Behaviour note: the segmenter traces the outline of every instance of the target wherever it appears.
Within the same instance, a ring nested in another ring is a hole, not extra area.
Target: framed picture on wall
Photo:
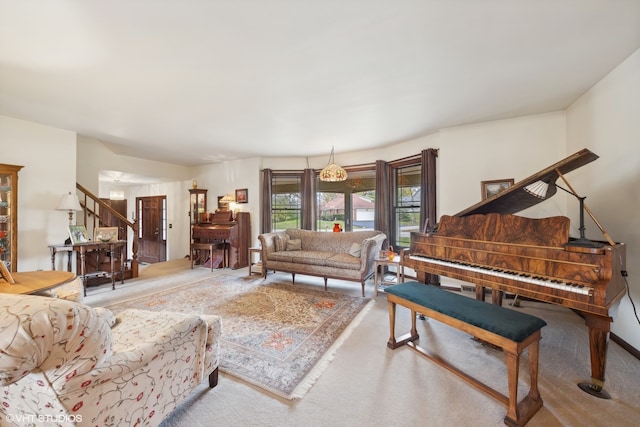
[[[235,192],[235,199],[236,203],[248,203],[248,189],[236,189]]]
[[[514,179],[502,179],[498,180],[482,181],[481,184],[482,200],[485,200],[505,190],[514,184]]]

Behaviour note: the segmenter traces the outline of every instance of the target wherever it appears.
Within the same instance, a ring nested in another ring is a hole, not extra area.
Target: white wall
[[[18,175],[18,271],[49,270],[51,266],[48,244],[61,244],[68,236],[68,212],[55,210],[62,196],[70,191],[75,191],[76,162],[76,133],[15,119],[0,115],[0,162],[25,166]]]
[[[334,154],[336,163],[347,166],[373,163],[377,160],[391,161],[415,155],[428,148],[439,148],[437,164],[438,174],[438,215],[455,213],[481,200],[481,181],[508,178],[513,178],[517,182],[560,160],[565,157],[565,112],[555,112],[512,119],[444,129],[439,132],[379,149]],[[222,195],[235,189],[249,187],[250,204],[246,207],[252,212],[252,233],[256,241],[259,229],[259,215],[260,169],[269,168],[276,170],[301,170],[307,167],[320,169],[328,163],[329,151],[326,156],[318,156],[306,158],[287,158],[269,157],[236,161],[198,167],[198,186],[210,189],[209,196]],[[552,198],[521,214],[531,217],[542,217],[565,214],[566,203],[564,195],[558,194]]]
[[[165,194],[167,202],[167,221],[168,225],[167,234],[167,260],[172,260],[182,258],[189,254],[190,232],[190,219],[188,214],[189,198],[188,188],[190,188],[191,181],[180,181],[152,184],[148,185],[129,187],[126,192],[128,201],[128,216],[130,220],[134,217],[135,207],[135,201],[136,197],[160,196]],[[133,235],[129,235],[129,241],[132,242]]]
[[[79,136],[77,147],[77,179],[80,184],[99,197],[108,198],[108,186],[100,186],[98,180],[100,171],[115,171],[152,178],[162,181],[155,184],[132,187],[123,187],[127,201],[127,217],[131,221],[134,217],[136,197],[155,196],[165,195],[167,199],[167,218],[172,227],[168,229],[167,242],[167,260],[182,258],[189,253],[190,226],[186,208],[189,203],[189,190],[193,177],[193,170],[189,167],[135,158],[116,154],[100,141],[84,136]],[[132,241],[131,230],[129,230],[130,254]]]
[[[565,157],[565,117],[563,112],[558,112],[444,129],[440,132],[439,140],[440,148],[438,159],[438,214],[454,214],[481,201],[481,181],[513,178],[517,182],[549,166]],[[565,214],[564,198],[557,195],[518,215],[533,217],[542,217]]]
[[[626,266],[631,295],[636,307],[640,306],[640,51],[638,50],[567,109],[567,146],[570,151],[585,146],[600,156],[598,160],[583,168],[571,182],[577,192],[586,197],[585,202],[614,241],[626,243]],[[621,302],[618,315],[613,322],[612,331],[634,347],[640,350],[640,327],[628,296]],[[591,220],[586,217],[587,235],[602,236]]]
[[[227,194],[235,195],[235,189],[248,189],[248,203],[236,204],[235,207],[238,211],[250,213],[251,225],[252,245],[257,245],[257,238],[260,228],[260,180],[261,158],[250,158],[241,160],[227,161],[219,164],[202,166],[194,168],[194,175],[199,188],[207,189],[207,209],[210,213],[217,209],[217,197]],[[189,204],[187,199],[185,207]]]

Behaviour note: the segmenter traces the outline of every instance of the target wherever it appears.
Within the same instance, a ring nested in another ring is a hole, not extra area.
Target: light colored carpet
[[[407,348],[388,349],[389,326],[386,298],[381,294],[374,305],[336,354],[331,364],[303,398],[293,401],[280,398],[223,373],[218,386],[211,390],[204,383],[162,423],[162,427],[203,426],[411,426],[418,425],[441,426],[501,426],[507,410],[493,399]],[[523,302],[522,311],[541,317],[549,324],[542,331],[539,386],[544,405],[527,426],[636,426],[640,417],[640,362],[613,342],[609,343],[606,390],[612,395],[612,400],[600,400],[583,392],[575,385],[590,376],[587,328],[582,319],[566,308],[535,302]],[[430,351],[437,352],[500,391],[506,394],[506,373],[501,352],[480,345],[458,331],[433,321],[418,321],[421,345]],[[151,289],[199,280],[194,274],[217,275],[204,268],[192,271],[187,265],[182,271],[171,276],[131,281],[113,291],[109,288],[90,290],[85,301],[91,305],[100,305],[116,292],[120,292],[117,299],[125,299],[127,294],[143,294]],[[356,296],[360,294],[360,285],[329,279],[329,290]],[[296,276],[296,286],[322,289],[322,280],[304,276]],[[398,333],[410,327],[409,311],[398,309]],[[269,274],[267,281],[290,281],[290,274]],[[527,382],[525,355],[521,380]],[[371,280],[366,287],[367,296],[373,294]],[[223,273],[246,275],[245,269]]]
[[[188,313],[216,314],[222,317],[221,358],[220,371],[233,375],[278,395],[290,399],[302,397],[328,365],[334,354],[365,313],[372,300],[319,289],[300,288],[284,283],[274,283],[264,284],[261,278],[244,278],[228,275],[217,275],[194,283],[148,295],[106,307],[116,313],[132,308],[159,311],[174,311]]]

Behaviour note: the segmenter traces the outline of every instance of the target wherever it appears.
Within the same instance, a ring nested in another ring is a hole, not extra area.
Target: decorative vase
[[[387,256],[389,261],[393,261],[393,260],[396,255],[396,254],[394,251],[392,246],[389,246],[388,250],[387,251]]]
[[[342,228],[341,228],[339,223],[334,223],[333,232],[341,232],[342,230]]]

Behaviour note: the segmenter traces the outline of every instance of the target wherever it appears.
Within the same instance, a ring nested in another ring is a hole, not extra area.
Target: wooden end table
[[[396,266],[396,280],[395,284],[401,283],[404,281],[401,263],[401,258],[398,254],[391,259],[387,258],[378,259],[374,260],[374,297],[377,297],[378,293],[378,285],[384,286],[386,284],[390,284],[394,282],[385,282],[384,277],[384,271],[381,272],[380,277],[380,284],[378,283],[379,269],[390,266]]]
[[[75,279],[76,275],[72,272],[60,271],[34,271],[30,272],[16,272],[11,275],[16,283],[10,284],[4,280],[0,280],[0,293],[19,294],[30,294],[49,289],[68,283]]]
[[[248,249],[249,264],[248,273],[249,277],[253,274],[263,275],[262,266],[262,262],[261,257],[262,249],[260,248],[252,247]],[[254,254],[257,255],[258,259],[255,263],[254,261]]]

